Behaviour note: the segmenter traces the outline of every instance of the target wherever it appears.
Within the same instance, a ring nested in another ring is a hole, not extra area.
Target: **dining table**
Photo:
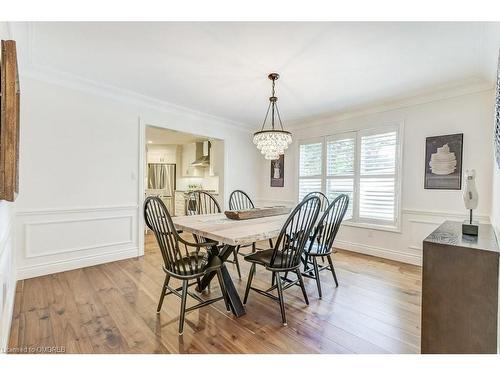
[[[278,236],[289,214],[256,218],[244,220],[233,220],[228,218],[222,213],[212,214],[173,217],[172,219],[176,229],[191,233],[204,238],[218,242],[221,246],[215,247],[210,250],[209,256],[219,256],[224,263],[238,245],[248,245],[258,241],[267,240]],[[237,318],[245,314],[245,309],[229,273],[226,267],[222,267],[222,274],[223,280],[229,299],[231,311]],[[215,271],[205,275],[202,279],[198,287],[198,292],[203,291],[209,284],[212,279],[217,275]]]

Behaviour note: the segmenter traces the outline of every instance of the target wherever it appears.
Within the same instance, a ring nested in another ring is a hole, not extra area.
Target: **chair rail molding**
[[[401,229],[397,231],[387,230],[383,228],[374,228],[367,226],[346,224],[342,226],[338,237],[334,243],[334,247],[346,250],[416,265],[421,265],[422,259],[422,241],[445,220],[450,220],[461,221],[467,219],[467,212],[445,211],[432,211],[413,209],[401,209]],[[258,205],[294,205],[297,203],[292,200],[282,200],[261,198],[256,200]],[[490,219],[489,215],[480,214],[475,215],[476,219],[482,223],[490,223]],[[376,241],[366,234],[376,230],[382,237],[382,241]],[[389,245],[381,245],[380,242],[382,242]]]
[[[105,206],[85,207],[59,208],[40,209],[32,210],[21,210],[16,212],[16,216],[28,216],[49,214],[68,213],[100,212],[105,211],[111,211],[109,210],[119,211],[133,209],[137,209],[139,205],[135,204],[121,205],[116,206],[112,205]]]
[[[138,204],[126,204],[115,206],[76,207],[23,210],[16,212],[17,276],[18,280],[89,266],[142,255],[138,240],[140,236],[138,227],[139,209]]]

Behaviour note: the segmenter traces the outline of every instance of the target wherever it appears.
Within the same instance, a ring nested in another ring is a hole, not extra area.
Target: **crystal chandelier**
[[[277,105],[277,98],[275,95],[275,81],[279,78],[279,74],[275,73],[272,73],[267,76],[272,82],[272,95],[269,99],[269,104],[261,130],[255,133],[254,132],[253,142],[265,157],[265,159],[272,160],[279,159],[280,155],[284,154],[284,152],[292,142],[292,137],[290,132],[284,130]],[[271,130],[264,130],[264,128],[270,111],[271,109]],[[275,129],[275,113],[279,121],[280,129]]]

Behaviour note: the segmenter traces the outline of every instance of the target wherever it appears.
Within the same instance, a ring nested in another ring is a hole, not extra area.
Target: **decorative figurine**
[[[476,173],[474,169],[466,170],[465,174],[466,180],[465,187],[463,193],[463,198],[465,206],[469,211],[469,220],[465,220],[462,226],[462,233],[467,235],[478,236],[478,223],[473,220],[473,209],[476,209],[478,206],[478,193],[476,187],[475,181]]]

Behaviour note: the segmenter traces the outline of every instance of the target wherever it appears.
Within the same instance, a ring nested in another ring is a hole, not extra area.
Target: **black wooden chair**
[[[329,205],[329,201],[326,195],[321,192],[317,191],[315,192],[311,192],[306,195],[303,199],[306,199],[312,196],[315,196],[319,198],[321,203],[320,210],[321,212],[325,211],[328,207]]]
[[[201,190],[191,191],[193,192],[188,193],[187,207],[187,215],[199,215],[221,213],[222,211],[219,204],[215,198],[209,193]],[[235,264],[236,266],[239,278],[241,279],[241,274],[239,262],[237,255],[237,248],[235,248],[233,252],[233,260],[226,260],[227,262]],[[196,242],[203,242],[206,240],[194,234],[193,235]]]
[[[252,264],[249,274],[243,303],[246,304],[250,290],[253,290],[278,302],[279,301],[283,326],[287,325],[284,301],[283,295],[283,291],[298,283],[301,288],[307,306],[309,303],[302,276],[299,267],[304,247],[310,235],[319,214],[320,206],[320,199],[317,197],[310,197],[297,205],[285,222],[273,248],[257,252],[253,254],[247,255],[244,259]],[[271,272],[276,283],[266,290],[257,289],[251,286],[257,264],[265,267],[265,269]],[[292,272],[297,274],[297,279],[293,281],[286,280],[282,280],[280,273],[287,273]],[[269,292],[277,289],[278,295],[277,297]]]
[[[171,293],[181,298],[181,306],[179,326],[179,334],[182,335],[185,317],[185,313],[223,299],[229,312],[229,301],[222,278],[222,268],[224,264],[218,256],[209,256],[210,247],[216,246],[216,242],[190,243],[181,238],[176,230],[169,213],[162,200],[157,197],[149,197],[145,199],[144,210],[144,216],[146,224],[155,234],[164,262],[163,270],[166,274],[156,313],[160,313],[164,298]],[[204,300],[187,289],[191,286],[197,284],[204,275],[213,271],[217,272],[222,297]],[[175,289],[169,286],[170,277],[182,280],[182,287]],[[196,299],[199,303],[186,309],[187,294]],[[204,247],[209,252],[200,252]]]
[[[347,209],[349,202],[349,197],[344,194],[339,194],[333,201],[322,215],[309,241],[306,243],[303,256],[304,269],[303,276],[315,279],[316,281],[319,297],[321,300],[322,296],[320,277],[320,272],[326,269],[330,270],[333,276],[337,288],[338,282],[331,256],[333,249],[333,243]],[[326,257],[328,260],[328,265],[324,266],[318,266],[317,257]]]
[[[229,210],[242,210],[255,208],[255,206],[248,194],[241,190],[235,190],[230,194],[229,201]],[[252,253],[256,253],[256,244],[252,243],[251,245],[244,245],[236,247],[236,252],[239,253],[240,248],[249,247],[247,246],[252,246]],[[272,239],[269,240],[270,247],[273,247]],[[249,255],[247,254],[241,254],[244,255]]]
[[[320,211],[323,212],[327,209],[329,205],[329,201],[326,195],[319,191],[315,191],[317,192],[311,192],[307,194],[306,195],[303,199],[305,199],[312,196],[315,196],[319,198],[321,202]],[[322,257],[322,261],[324,264],[324,257]]]
[[[235,190],[230,194],[229,201],[229,209],[232,210],[241,210],[255,208],[255,206],[248,194],[241,190]]]

